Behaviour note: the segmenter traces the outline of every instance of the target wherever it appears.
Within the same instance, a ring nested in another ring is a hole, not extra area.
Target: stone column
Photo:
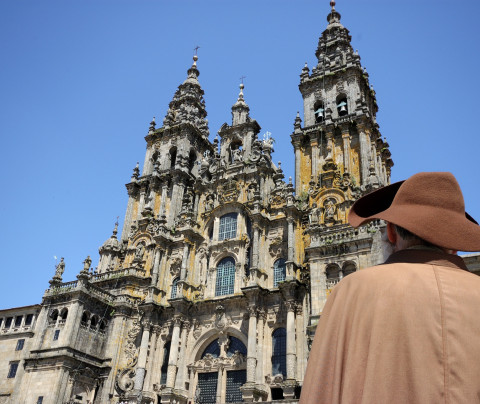
[[[257,384],[259,383],[263,383],[264,379],[263,351],[264,341],[263,342],[264,336],[264,327],[266,315],[265,311],[263,309],[259,309],[258,314],[258,322],[257,327],[258,331],[258,340],[256,356],[257,356],[256,371],[256,380]]]
[[[294,256],[295,252],[294,245],[295,241],[294,234],[294,218],[290,216],[290,217],[287,218],[288,226],[288,239],[287,237],[288,242],[288,246],[287,261],[292,262],[294,261]]]
[[[187,265],[188,261],[189,251],[189,244],[186,242],[185,241],[182,259],[181,267],[180,280],[185,280],[186,278]]]
[[[147,357],[148,348],[150,337],[150,323],[147,321],[143,321],[143,330],[140,348],[139,351],[137,366],[135,377],[135,381],[134,388],[136,390],[142,390],[145,376],[146,363]]]
[[[305,339],[306,335],[304,331],[303,306],[299,303],[296,307],[296,350],[297,368],[297,372],[298,378],[302,377],[302,380],[306,369],[305,344]]]
[[[301,191],[301,153],[300,146],[296,144],[294,144],[295,152],[295,192],[297,196],[300,195]]]
[[[257,329],[256,331],[257,321],[257,314],[255,306],[249,306],[249,320],[247,352],[247,383],[255,383],[256,369],[256,358],[257,356],[256,347]]]
[[[201,195],[196,192],[195,191],[194,195],[193,212],[195,220],[196,220],[198,213],[198,208],[200,196]]]
[[[150,380],[152,388],[156,383],[157,385],[160,383],[161,371],[161,367],[163,363],[163,358],[165,342],[166,335],[162,333],[159,327],[158,332],[159,334],[157,340],[157,344],[155,354],[153,358],[152,375]]]
[[[296,356],[295,325],[295,301],[286,301],[287,313],[287,330],[286,353],[287,375],[287,379],[295,379]]]
[[[188,321],[184,321],[182,325],[181,335],[180,340],[180,355],[178,359],[178,370],[176,379],[175,384],[175,388],[185,390],[185,380],[186,372],[187,368],[185,364],[186,356],[186,344],[188,332],[190,327],[190,323]]]
[[[253,235],[252,256],[252,267],[254,268],[258,268],[259,254],[259,229],[258,224],[255,223],[253,226]]]
[[[159,274],[159,269],[161,257],[161,250],[157,248],[155,252],[154,259],[153,267],[152,268],[151,281],[151,285],[157,287],[158,280]]]
[[[153,328],[153,332],[151,345],[149,359],[146,368],[146,374],[144,383],[143,390],[148,391],[153,391],[153,386],[154,378],[153,380],[154,372],[154,366],[159,364],[156,361],[157,352],[158,348],[158,344],[160,328],[157,324],[151,328]]]
[[[177,317],[178,318],[174,318],[174,324],[171,343],[170,352],[168,363],[167,377],[166,386],[173,389],[174,385],[176,376],[178,354],[181,319]]]
[[[162,187],[161,198],[161,200],[159,212],[159,218],[162,218],[163,215],[165,215],[166,201],[167,194],[168,188],[168,183],[164,183]]]
[[[124,221],[121,238],[122,241],[128,239],[128,233],[129,233],[132,220],[132,216],[133,208],[135,200],[134,196],[129,192],[129,196],[128,200],[126,213],[125,216]]]
[[[358,126],[359,132],[360,154],[360,168],[361,178],[360,182],[364,185],[368,183],[370,162],[369,161],[370,152],[369,141],[368,136],[363,126]]]
[[[350,144],[351,138],[348,129],[348,127],[342,127],[343,150],[344,164],[344,173],[351,173],[350,162]]]
[[[143,168],[142,172],[142,176],[144,176],[150,174],[151,174],[152,168],[152,162],[151,160],[153,148],[149,145],[147,145],[147,149],[145,159]]]
[[[316,138],[311,140],[310,145],[311,143],[311,174],[316,182],[318,175],[318,154],[319,156],[318,147],[318,141]]]
[[[141,219],[145,200],[145,195],[146,191],[145,187],[142,187],[140,191],[140,195],[137,213],[137,220]]]

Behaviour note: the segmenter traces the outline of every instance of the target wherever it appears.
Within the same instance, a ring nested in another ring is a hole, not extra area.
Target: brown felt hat
[[[464,200],[460,187],[453,174],[446,172],[423,172],[414,175],[406,180],[389,185],[364,196],[355,202],[349,213],[349,222],[353,227],[357,227],[374,219],[382,219],[402,227],[421,238],[439,247],[461,251],[480,251],[480,225],[465,211]]]

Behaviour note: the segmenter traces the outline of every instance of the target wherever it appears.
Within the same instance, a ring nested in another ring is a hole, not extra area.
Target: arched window
[[[62,308],[61,314],[61,318],[62,320],[66,320],[68,315],[68,310],[69,309],[65,308],[63,310]]]
[[[346,262],[343,266],[343,275],[344,277],[356,271],[356,267],[354,263],[352,262]]]
[[[220,347],[218,343],[218,339],[216,339],[207,346],[202,354],[201,358],[203,358],[208,354],[212,355],[215,359],[216,358],[220,356]]]
[[[95,330],[97,326],[98,322],[98,317],[96,316],[94,316],[91,318],[90,329]]]
[[[286,328],[277,328],[272,335],[272,375],[282,374],[285,379],[286,376]]]
[[[247,350],[245,346],[242,341],[235,337],[231,336],[229,338],[229,344],[227,350],[227,356],[230,357],[234,355],[237,351],[241,354],[245,356],[247,355]]]
[[[274,262],[274,271],[273,286],[276,287],[278,286],[278,283],[284,281],[286,276],[286,264],[284,259],[282,258],[281,258]]]
[[[58,310],[55,309],[50,315],[50,321],[48,322],[52,323],[56,323],[58,316],[59,315]]]
[[[173,280],[172,284],[171,295],[171,299],[173,299],[177,297],[178,289],[178,284],[179,278],[177,277]]]
[[[324,105],[322,101],[317,101],[319,102],[315,103],[314,109],[315,121],[316,123],[320,123],[324,121],[325,117],[325,110]]]
[[[170,168],[175,168],[177,154],[177,150],[174,146],[169,152],[170,156]]]
[[[217,267],[216,274],[216,281],[215,296],[221,296],[226,295],[233,294],[234,290],[235,272],[235,262],[233,258],[227,257],[220,261]]]
[[[237,231],[237,213],[230,213],[225,215],[220,218],[219,235],[218,239],[221,241],[226,239],[235,238]]]
[[[191,150],[189,156],[189,171],[191,172],[193,169],[195,165],[197,158],[196,154],[194,150]]]
[[[81,320],[81,324],[85,326],[87,326],[88,321],[90,316],[89,317],[89,313],[85,311],[86,312],[83,312]]]
[[[344,116],[348,114],[348,108],[347,99],[345,95],[341,95],[337,97],[337,111],[339,116]]]
[[[338,265],[336,264],[331,264],[327,266],[326,271],[326,275],[327,279],[335,280],[338,279],[339,275],[339,271],[340,269]]]
[[[168,342],[165,343],[163,351],[163,359],[162,363],[161,370],[160,384],[162,385],[166,384],[168,367],[168,363],[170,352],[170,348],[171,344],[169,340]]]

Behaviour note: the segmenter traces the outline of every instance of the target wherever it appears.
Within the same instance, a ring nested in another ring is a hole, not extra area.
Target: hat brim
[[[392,203],[400,187],[406,181],[400,181],[367,194],[355,202],[350,211],[348,219],[350,224],[354,227],[358,227],[376,219],[381,219],[402,227],[419,237],[437,246],[460,251],[480,251],[480,226],[467,212],[463,215],[441,207],[423,206],[404,206],[396,204],[393,208]]]

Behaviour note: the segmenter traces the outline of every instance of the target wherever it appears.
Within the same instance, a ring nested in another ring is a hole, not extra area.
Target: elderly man
[[[419,173],[404,181],[387,186],[361,198],[351,208],[349,219],[352,226],[357,227],[375,219],[384,219],[387,223],[385,235],[393,252],[382,265],[361,270],[343,279],[335,288],[327,301],[320,320],[310,355],[299,404],[316,403],[387,403],[480,403],[480,277],[469,272],[456,251],[480,251],[480,226],[465,211],[463,198],[459,185],[451,173]]]

